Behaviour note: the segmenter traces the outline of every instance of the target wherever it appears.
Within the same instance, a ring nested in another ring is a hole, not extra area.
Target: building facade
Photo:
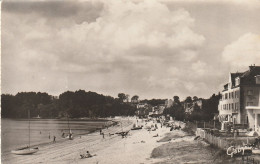
[[[169,99],[165,100],[165,107],[168,108],[172,107],[173,105],[173,100],[172,99]]]
[[[222,92],[218,107],[219,113],[219,119],[222,124],[222,131],[225,127],[225,124],[231,123],[238,124],[247,124],[250,128],[254,128],[255,118],[252,113],[254,110],[247,109],[249,106],[254,107],[259,106],[260,92],[260,66],[250,66],[248,71],[244,72],[236,73],[230,73],[228,83],[224,85],[224,89]]]

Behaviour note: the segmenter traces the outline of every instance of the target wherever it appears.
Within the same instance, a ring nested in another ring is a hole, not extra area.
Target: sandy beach
[[[22,156],[11,154],[11,153],[5,156],[2,156],[2,163],[8,163],[12,164],[19,163],[80,163],[94,163],[92,164],[101,163],[111,164],[120,163],[130,163],[128,164],[137,163],[187,163],[192,162],[203,163],[212,159],[212,154],[206,152],[209,151],[203,146],[198,147],[198,142],[193,140],[195,136],[190,136],[181,130],[170,131],[170,128],[162,127],[158,124],[158,129],[155,131],[149,131],[144,128],[140,130],[131,130],[126,138],[124,138],[114,133],[122,131],[129,131],[137,121],[135,118],[126,118],[121,120],[122,125],[113,126],[103,130],[105,136],[100,135],[100,132],[96,132],[76,138],[73,140],[69,140],[61,142],[51,143],[45,145],[39,146],[39,151],[32,155]],[[80,154],[84,154],[87,150],[95,157],[80,159]],[[146,126],[149,124],[155,124],[152,122],[144,123],[146,122],[139,120],[138,125]],[[198,157],[201,153],[205,154],[202,160],[198,161]],[[109,136],[109,133],[114,135]],[[162,141],[164,142],[157,142]]]

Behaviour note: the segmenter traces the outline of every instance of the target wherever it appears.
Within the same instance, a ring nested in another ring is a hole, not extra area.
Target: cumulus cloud
[[[138,94],[144,98],[161,97],[170,97],[177,95],[184,97],[188,95],[203,95],[204,90],[199,88],[207,88],[214,80],[211,71],[215,71],[213,66],[207,65],[205,61],[199,57],[198,50],[204,45],[205,37],[192,29],[196,21],[188,11],[182,8],[171,10],[162,2],[153,0],[133,1],[79,1],[31,2],[11,2],[3,5],[3,31],[2,35],[3,45],[2,49],[3,69],[3,92],[15,93],[21,91],[45,91],[56,95],[67,90],[84,89],[114,95],[120,92],[125,92],[129,94]],[[202,80],[206,78],[210,79],[206,83]],[[19,67],[19,71],[15,68]]]
[[[259,34],[247,33],[242,36],[237,40],[226,46],[222,54],[222,56],[223,60],[231,66],[231,70],[235,71],[240,70],[238,71],[243,71],[247,69],[248,66],[253,64],[260,65],[260,36]]]
[[[242,0],[195,0],[197,1],[191,0],[159,0],[162,2],[176,2],[193,3],[208,3],[217,4],[215,3],[222,4],[220,3],[225,4],[230,4],[234,6],[235,5],[239,5],[250,8],[259,8],[260,2],[257,0],[252,0],[248,1]]]

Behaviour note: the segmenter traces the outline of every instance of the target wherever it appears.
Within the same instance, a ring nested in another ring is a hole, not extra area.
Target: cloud
[[[14,93],[20,91],[45,91],[56,95],[66,90],[84,89],[114,95],[120,92],[126,92],[130,94],[138,94],[144,98],[159,97],[171,97],[176,94],[184,97],[188,94],[196,95],[204,93],[199,91],[199,86],[204,87],[208,85],[200,79],[212,76],[207,74],[214,68],[208,66],[203,59],[199,59],[198,50],[204,45],[205,37],[193,30],[195,20],[188,11],[182,8],[171,10],[163,3],[152,0],[145,0],[140,2],[122,1],[109,1],[65,2],[28,2],[20,7],[21,3],[3,4],[3,20],[4,24],[2,37],[3,41],[2,55],[3,63],[3,76],[4,92]],[[52,8],[50,4],[54,4],[58,9],[45,14]],[[19,71],[15,68],[19,67]]]
[[[242,71],[246,70],[248,66],[253,64],[260,65],[260,36],[259,34],[247,33],[242,36],[237,40],[226,46],[222,54],[223,61],[230,65],[233,71],[238,71],[236,70]]]
[[[175,2],[190,3],[202,3],[206,4],[204,3],[211,4],[209,3],[214,4],[225,4],[234,5],[232,6],[237,5],[242,6],[248,8],[253,8],[255,9],[260,7],[260,1],[258,0],[252,0],[248,1],[242,0],[195,0],[197,1],[191,0],[159,0],[162,2],[173,2],[177,3]]]

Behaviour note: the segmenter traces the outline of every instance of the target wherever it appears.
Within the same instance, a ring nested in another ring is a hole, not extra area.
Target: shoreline
[[[3,160],[1,161],[4,163],[53,163],[77,163],[81,164],[88,163],[110,164],[123,163],[129,164],[136,163],[172,163],[173,159],[177,163],[189,162],[198,160],[197,156],[203,154],[204,160],[196,162],[205,162],[206,159],[213,162],[212,153],[206,154],[213,149],[211,149],[206,145],[199,144],[199,141],[195,141],[193,136],[182,130],[185,127],[185,123],[177,121],[174,121],[178,126],[181,125],[182,129],[170,131],[170,127],[160,126],[155,130],[148,130],[147,127],[151,127],[156,124],[161,124],[159,123],[151,121],[147,122],[134,118],[121,118],[116,122],[121,122],[122,125],[119,124],[103,130],[105,137],[101,136],[99,131],[97,131],[78,137],[73,140],[67,140],[63,142],[44,145],[39,148],[39,152],[29,156],[19,156],[11,155]],[[88,151],[93,155],[97,155],[90,158],[80,159],[80,155],[86,153]],[[129,135],[125,138],[115,133],[123,131],[129,131]],[[143,125],[143,129],[137,130],[131,130],[134,124],[138,124],[139,126]],[[192,153],[187,157],[187,152]]]
[[[59,156],[66,156],[73,153],[73,154],[78,153],[83,149],[84,145],[84,143],[86,143],[90,142],[91,145],[96,144],[101,140],[102,142],[102,135],[99,134],[99,131],[96,130],[91,133],[90,133],[83,135],[77,135],[73,140],[65,139],[61,141],[57,141],[56,143],[49,142],[35,145],[39,147],[39,152],[36,153],[32,155],[27,156],[23,156],[15,155],[10,153],[3,155],[2,153],[2,162],[5,163],[40,163],[46,160],[45,159],[45,158],[49,158],[50,152],[54,152],[50,154],[53,155],[55,160],[59,159]],[[117,125],[113,126],[112,126],[108,127],[108,129],[104,127],[102,130],[106,135],[106,139],[109,131],[114,132],[121,131],[121,127]],[[126,121],[128,120],[124,120],[123,126],[124,128],[130,125],[132,126],[132,122]],[[109,124],[114,125],[115,122],[120,122],[120,120],[113,120],[113,124]],[[67,151],[63,152],[62,149],[67,149]],[[46,163],[50,163],[54,162],[51,160]],[[39,160],[35,160],[36,157]],[[60,159],[63,160],[63,158]]]
[[[74,119],[71,121],[83,121],[87,123],[90,122],[97,122],[101,124],[101,125],[92,127],[90,126],[91,127],[85,130],[85,131],[80,128],[81,129],[75,129],[80,131],[73,133],[74,138],[80,137],[81,136],[90,134],[102,129],[116,125],[119,122],[117,121],[112,120],[109,118],[105,118],[107,119],[93,120]],[[7,147],[2,147],[1,152],[2,156],[7,154],[11,152],[13,150],[25,147],[29,146],[28,145],[28,143],[24,142],[25,143],[21,143],[15,146]],[[30,147],[37,147],[47,145],[52,143],[53,141],[52,137],[51,139],[45,140],[46,139],[41,140],[37,140],[35,141],[31,140],[31,144]],[[44,121],[48,120],[55,121],[66,121],[68,120],[52,119],[33,119],[32,122],[33,124],[33,121]],[[69,139],[65,138],[55,135],[56,137],[56,142],[63,142]],[[19,121],[26,121],[29,119],[16,119],[5,118],[6,120],[10,120]],[[46,129],[43,128],[42,130],[38,130],[40,133],[41,134],[47,134]],[[63,130],[67,131],[69,130],[65,128],[66,129],[61,129],[62,132]],[[35,128],[34,131],[38,131]],[[60,129],[57,129],[58,132]]]

